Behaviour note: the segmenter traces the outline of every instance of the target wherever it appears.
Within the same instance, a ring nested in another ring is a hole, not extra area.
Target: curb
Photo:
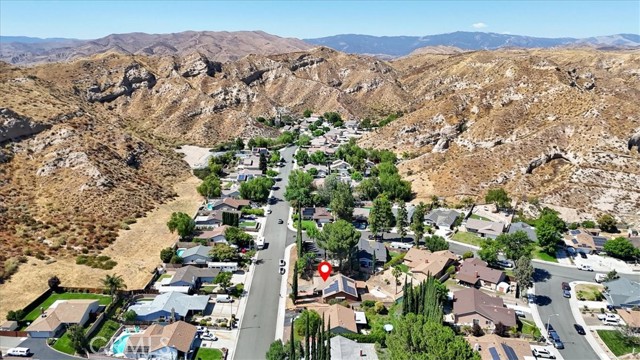
[[[587,341],[593,350],[599,357],[602,360],[609,360],[611,359],[595,338],[590,329],[587,325],[583,317],[582,317],[576,296],[575,285],[582,284],[588,284],[590,285],[594,283],[582,281],[574,281],[570,283],[572,296],[569,300],[572,313],[575,323],[582,325],[585,329]]]
[[[284,336],[284,316],[288,294],[287,293],[287,282],[289,271],[290,265],[290,254],[291,250],[295,244],[295,242],[286,247],[284,257],[286,264],[285,268],[286,270],[284,275],[282,275],[281,284],[279,291],[279,301],[275,335],[275,340],[283,340]]]

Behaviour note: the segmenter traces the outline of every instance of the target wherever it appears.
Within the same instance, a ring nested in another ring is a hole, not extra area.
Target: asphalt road
[[[264,233],[266,248],[258,252],[258,263],[255,269],[247,303],[234,359],[245,360],[263,359],[270,345],[274,341],[275,337],[279,300],[279,296],[287,296],[287,294],[279,294],[281,276],[278,271],[279,267],[279,259],[283,259],[288,236],[286,223],[289,215],[289,204],[284,199],[284,191],[293,165],[291,160],[296,147],[290,147],[283,150],[282,155],[287,161],[285,167],[281,168],[279,177],[283,179],[275,184],[281,189],[274,191],[274,195],[279,201],[270,207],[273,213],[268,216],[265,226]],[[284,223],[278,224],[277,219],[282,219]]]
[[[80,358],[58,352],[49,347],[46,343],[46,339],[34,338],[29,338],[19,344],[19,347],[28,347],[33,355],[30,357],[34,360],[75,360]],[[7,355],[6,359],[20,359],[17,357],[8,357]]]

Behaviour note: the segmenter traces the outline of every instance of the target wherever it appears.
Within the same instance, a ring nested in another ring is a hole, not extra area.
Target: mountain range
[[[249,54],[275,54],[309,49],[315,46],[326,46],[346,53],[374,55],[384,59],[390,59],[408,55],[415,51],[424,52],[423,48],[444,48],[466,50],[489,50],[503,48],[591,47],[606,49],[617,48],[640,48],[640,34],[621,34],[606,36],[583,38],[545,38],[515,35],[479,32],[460,32],[423,36],[379,36],[344,34],[327,37],[300,40],[293,38],[283,38],[260,31],[243,31],[233,32],[187,31],[182,33],[160,34],[132,33],[114,34],[96,40],[85,40],[58,38],[38,38],[19,36],[0,36],[0,60],[10,63],[27,65],[31,64],[74,60],[80,58],[112,51],[124,54],[151,55],[187,55],[197,51],[213,61],[223,62],[236,60]]]

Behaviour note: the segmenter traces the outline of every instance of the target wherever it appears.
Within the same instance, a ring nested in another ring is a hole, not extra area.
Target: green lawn
[[[305,231],[309,231],[309,229],[315,229],[317,228],[316,223],[312,220],[303,220],[302,223],[302,229]],[[293,222],[294,228],[298,229],[297,228],[298,222],[296,221]]]
[[[76,352],[75,351],[71,345],[71,341],[69,337],[67,332],[66,331],[62,337],[61,337],[54,343],[53,348],[61,352],[72,355]]]
[[[491,219],[475,214],[471,214],[469,217],[469,218],[481,220],[488,221],[492,221]]]
[[[541,334],[539,329],[538,329],[534,323],[526,320],[521,320],[522,326],[520,332],[524,334],[528,334],[533,336],[536,338],[540,337]]]
[[[639,348],[640,350],[640,345],[631,343],[624,338],[619,331],[615,330],[597,330],[597,332],[600,337],[610,350],[617,356],[621,356],[632,352],[635,347],[637,352]]]
[[[243,221],[239,223],[240,227],[254,227],[256,226],[256,222],[254,221]]]
[[[196,360],[217,360],[222,359],[222,353],[219,349],[207,348],[198,348],[198,350],[194,358]]]
[[[92,339],[89,340],[89,344],[96,350],[102,347],[104,347],[113,336],[119,328],[120,324],[113,320],[109,319],[104,321]]]
[[[97,299],[101,305],[109,305],[112,301],[112,297],[105,295],[92,294],[78,293],[60,293],[62,294],[52,293],[43,303],[38,306],[23,318],[23,321],[33,321],[40,316],[41,312],[40,307],[43,307],[46,311],[55,301],[60,300],[83,299]]]
[[[166,278],[171,278],[173,275],[165,273],[166,274],[161,275],[158,279],[158,281],[160,281]]]
[[[452,240],[476,246],[480,246],[481,242],[482,244],[483,239],[476,235],[472,233],[466,232],[458,232],[452,236]]]
[[[395,266],[398,267],[402,272],[407,273],[409,272],[409,267],[407,265],[403,264],[399,264]]]
[[[208,286],[204,286],[201,288],[204,292],[208,294],[212,293],[215,287],[215,285],[206,285]]]
[[[539,259],[544,261],[555,262],[553,263],[558,263],[558,261],[555,256],[553,256],[544,252],[539,249],[536,249],[534,252],[534,257],[535,259]]]

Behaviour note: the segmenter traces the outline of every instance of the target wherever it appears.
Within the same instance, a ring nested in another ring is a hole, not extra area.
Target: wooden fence
[[[0,331],[0,337],[4,336],[9,337],[27,337],[28,335],[29,334],[25,331]]]

